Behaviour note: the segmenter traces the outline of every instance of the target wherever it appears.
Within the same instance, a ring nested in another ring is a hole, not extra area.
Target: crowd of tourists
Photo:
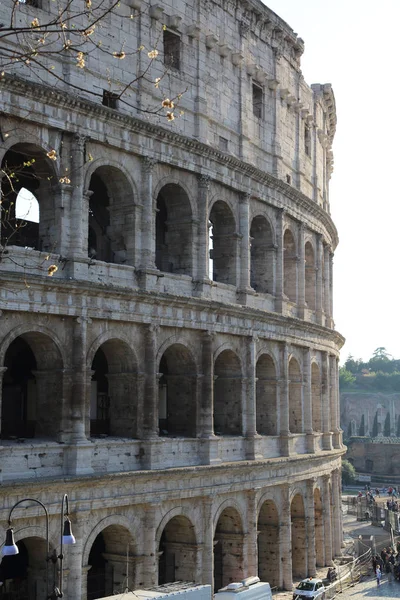
[[[376,576],[377,585],[380,585],[381,578],[385,574],[387,575],[389,584],[390,583],[395,580],[400,581],[400,542],[398,542],[396,548],[383,548],[380,554],[376,554],[372,559],[372,564],[374,572]]]

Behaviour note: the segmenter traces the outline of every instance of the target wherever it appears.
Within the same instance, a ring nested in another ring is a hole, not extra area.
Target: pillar
[[[311,453],[315,453],[314,437],[313,432],[312,407],[311,364],[311,353],[310,348],[305,348],[303,351],[303,376],[304,422],[304,433],[306,433],[306,440],[307,452]]]
[[[197,253],[197,276],[196,278],[198,282],[205,282],[209,283],[210,278],[209,269],[209,201],[210,177],[206,175],[198,175],[198,212],[199,216],[197,232]]]
[[[202,583],[205,585],[211,585],[212,591],[214,586],[214,534],[213,511],[213,499],[209,497],[204,497],[202,500],[203,524],[203,545],[204,549],[203,556],[203,571],[202,575],[203,579]]]
[[[241,297],[240,303],[246,303],[246,295],[250,290],[250,233],[249,212],[251,193],[241,193],[239,200],[239,229],[241,237],[240,242],[240,269],[238,287],[238,292]]]
[[[145,336],[145,350],[144,354],[145,374],[143,416],[143,437],[149,439],[158,438],[158,384],[156,358],[156,353],[157,335],[159,327],[153,324],[147,325]]]
[[[316,576],[316,553],[315,538],[316,534],[315,527],[315,516],[314,493],[314,486],[315,480],[311,479],[306,481],[306,491],[307,513],[306,527],[307,543],[307,560],[308,566],[307,571],[309,576]]]
[[[276,214],[276,241],[277,245],[276,256],[276,289],[275,308],[276,312],[282,312],[283,308],[283,292],[284,288],[283,284],[284,272],[284,260],[283,237],[284,217],[284,213],[283,209],[277,209]]]
[[[331,354],[329,358],[330,374],[330,401],[331,423],[331,430],[333,434],[332,441],[334,448],[341,448],[340,431],[340,423],[339,418],[340,402],[338,385],[337,364],[337,357]],[[368,423],[366,422],[365,426],[367,436]]]
[[[257,494],[255,490],[249,490],[247,493],[247,533],[245,537],[245,541],[246,545],[244,555],[244,571],[245,577],[257,576],[258,572],[258,542],[257,544],[258,533],[257,528],[258,524],[257,513]]]
[[[329,246],[325,243],[323,247],[324,259],[324,272],[323,276],[324,282],[324,304],[323,308],[325,315],[325,326],[330,328],[331,324],[330,301],[330,257]]]
[[[318,324],[322,324],[323,304],[323,257],[322,236],[319,234],[317,234],[316,239],[316,251],[317,275],[316,280],[316,316]]]
[[[330,475],[324,475],[322,479],[323,481],[323,509],[324,531],[325,562],[326,565],[331,565],[332,561],[332,530],[331,507],[330,480]]]
[[[292,569],[292,557],[291,522],[290,499],[290,488],[288,484],[286,484],[281,487],[281,509],[279,530],[280,540],[280,550],[279,554],[281,558],[281,575],[280,579],[282,582],[281,586],[283,589],[291,591],[293,586]]]
[[[284,342],[281,347],[280,356],[281,385],[280,388],[281,393],[280,402],[280,436],[281,456],[289,456],[290,452],[290,442],[289,419],[289,374],[288,370],[289,364],[289,360],[288,345]]]
[[[332,474],[332,484],[333,506],[333,530],[334,536],[333,551],[335,556],[340,556],[342,543],[343,533],[341,501],[342,494],[341,485],[341,473],[339,469],[335,469]]]
[[[73,259],[80,258],[87,258],[88,254],[88,203],[84,196],[85,150],[87,138],[78,134],[74,134],[70,140],[71,164],[71,180],[72,190],[70,196],[70,249],[69,254]]]
[[[329,261],[330,265],[329,272],[329,289],[330,317],[330,327],[332,328],[334,327],[333,316],[333,255],[334,257],[333,252],[329,252]]]
[[[156,545],[156,514],[157,504],[147,504],[144,509],[143,528],[143,543],[144,555],[142,563],[142,569],[143,569],[140,580],[142,588],[147,588],[158,584],[158,549]]]
[[[2,399],[3,383],[3,379],[4,375],[7,370],[7,367],[0,367],[0,435],[2,432]]]
[[[331,432],[330,409],[330,384],[329,377],[330,373],[329,368],[329,356],[327,352],[321,352],[322,362],[322,415],[323,437],[323,450],[332,450],[332,436]]]
[[[298,249],[299,259],[298,282],[298,317],[304,320],[306,303],[305,296],[305,276],[306,272],[305,253],[305,227],[303,223],[300,223],[298,227],[299,241]]]
[[[81,513],[80,511],[74,515],[73,522],[73,532],[77,542],[66,549],[64,546],[64,571],[68,571],[64,575],[64,597],[68,599],[71,598],[86,600],[87,594],[87,569],[82,568],[82,564],[83,546],[85,541],[84,532],[84,520],[89,518],[89,514],[84,511]]]
[[[142,271],[147,269],[154,270],[155,268],[155,226],[156,206],[153,197],[153,173],[154,167],[157,163],[156,159],[144,155],[142,159],[141,199],[142,209],[141,246],[142,253],[140,265]]]

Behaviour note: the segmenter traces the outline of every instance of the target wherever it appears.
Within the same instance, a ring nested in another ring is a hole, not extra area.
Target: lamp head
[[[11,556],[19,554],[19,550],[16,544],[15,545],[13,529],[12,528],[8,528],[6,532],[6,540],[4,545],[2,549],[2,555],[5,556]]]
[[[64,526],[62,539],[64,545],[71,545],[76,543],[76,539],[72,533],[71,526],[71,522],[69,518],[67,517],[64,522]]]

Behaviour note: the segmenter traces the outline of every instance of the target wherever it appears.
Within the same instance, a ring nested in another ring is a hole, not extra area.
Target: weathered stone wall
[[[286,24],[260,2],[238,6],[202,1],[195,6],[188,2],[163,6],[162,19],[144,2],[142,15],[117,27],[118,15],[111,15],[101,31],[105,44],[126,44],[124,50],[135,49],[139,40],[150,50],[165,23],[181,37],[182,69],[165,77],[168,95],[190,88],[182,100],[183,116],[167,126],[124,105],[110,110],[88,92],[105,88],[108,75],[124,83],[132,76],[134,61],[101,60],[94,50],[88,70],[66,69],[69,81],[86,89],[78,99],[65,84],[55,91],[24,77],[24,66],[18,66],[19,80],[7,74],[2,81],[1,162],[34,157],[35,193],[40,209],[40,223],[29,234],[22,229],[6,247],[0,262],[0,375],[2,379],[0,469],[0,540],[4,537],[10,508],[22,497],[38,498],[49,507],[51,548],[58,546],[60,497],[68,492],[76,545],[65,549],[65,598],[88,600],[126,589],[151,585],[182,578],[219,586],[258,572],[277,586],[291,590],[293,577],[315,574],[316,565],[329,564],[341,545],[340,458],[344,451],[339,420],[338,355],[344,339],[333,329],[332,266],[338,235],[329,214],[330,150],[335,128],[334,98],[330,85],[306,86],[298,66],[303,43]],[[29,559],[25,585],[41,594],[44,584],[45,547],[34,540],[45,537],[43,513],[35,506],[16,510],[12,520],[21,550]],[[153,84],[142,81],[132,96],[143,105],[159,99]],[[253,84],[262,88],[262,114],[256,117],[252,101]],[[20,3],[17,18],[32,20],[32,6]],[[162,62],[155,61],[151,77],[161,76]],[[129,17],[131,9],[122,0],[120,10]],[[51,279],[47,274],[51,264],[59,267]],[[6,197],[16,202],[19,186]],[[0,16],[7,20],[7,7],[1,7]],[[57,161],[45,158],[54,149]],[[40,10],[56,10],[51,2]],[[61,182],[67,172],[71,183]]]

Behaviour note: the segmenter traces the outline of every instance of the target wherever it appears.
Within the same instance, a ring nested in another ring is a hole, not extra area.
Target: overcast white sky
[[[367,360],[378,346],[383,346],[396,358],[400,358],[400,333],[398,324],[400,276],[400,205],[399,198],[400,150],[400,0],[333,0],[265,0],[265,4],[287,22],[305,40],[305,51],[302,57],[302,70],[307,83],[332,83],[336,101],[338,123],[334,146],[335,166],[330,185],[331,214],[338,229],[340,242],[334,258],[334,316],[337,330],[345,336],[347,341],[341,352],[341,363],[349,354]]]

